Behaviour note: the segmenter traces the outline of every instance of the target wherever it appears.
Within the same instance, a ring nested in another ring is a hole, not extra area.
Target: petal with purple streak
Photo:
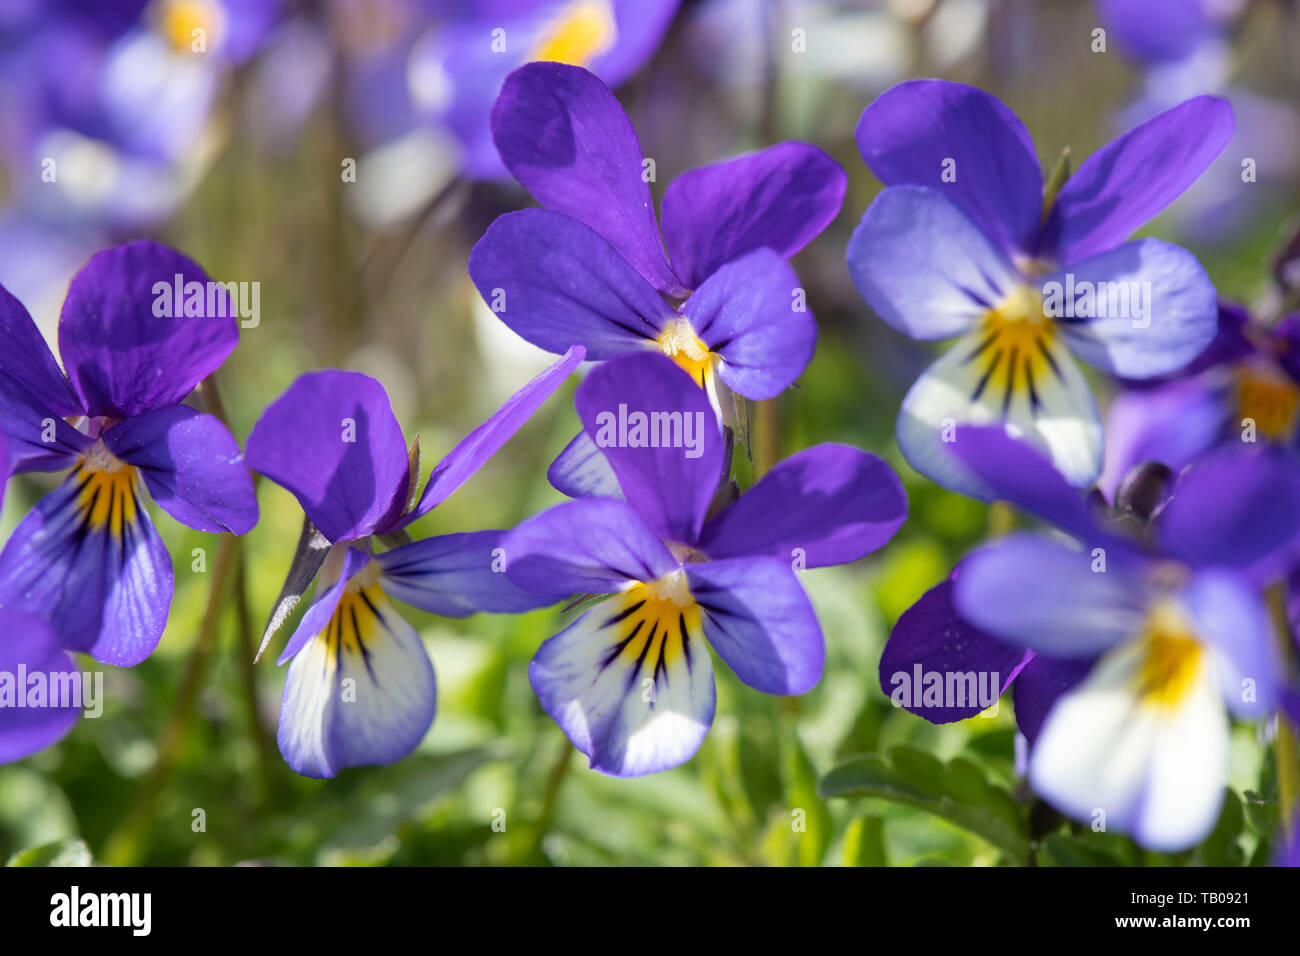
[[[758,557],[690,564],[685,567],[690,592],[701,613],[703,632],[712,646],[742,682],[767,694],[797,695],[809,691],[821,678],[825,657],[823,636],[815,611],[789,563],[772,558]]]
[[[803,299],[804,290],[790,266],[774,251],[762,247],[723,265],[710,275],[682,308],[696,335],[720,360],[716,374],[735,392],[753,400],[772,399],[794,383],[812,358],[817,336],[816,322]]]
[[[403,545],[378,555],[374,558],[382,569],[384,590],[392,597],[425,611],[447,617],[462,617],[478,612],[519,613],[554,603],[566,595],[540,595],[525,591],[511,581],[506,573],[505,551],[501,546],[502,531],[488,531],[440,535]]]
[[[502,541],[508,574],[513,582],[534,594],[611,593],[635,581],[653,581],[677,569],[679,565],[657,535],[628,503],[612,499],[588,498],[558,505],[528,520],[506,534]]]
[[[801,560],[804,567],[811,568],[853,562],[885,545],[907,518],[907,500],[900,479],[882,459],[850,446],[824,443],[805,450],[779,463],[734,503],[707,522],[700,539],[700,548],[714,559],[766,555],[789,561]]]
[[[803,142],[783,142],[762,150],[686,171],[669,184],[663,198],[663,236],[673,267],[687,288],[695,289],[726,263],[756,249],[767,247],[786,260],[798,252],[832,222],[842,206],[848,179],[842,168],[821,149]]]
[[[882,94],[864,110],[855,134],[864,161],[886,186],[913,185],[934,187],[963,209],[984,233],[1008,251],[1032,253],[1038,231],[1042,199],[1042,178],[1034,143],[1026,128],[1008,107],[992,95],[971,86],[939,80],[917,80],[900,83]]]
[[[694,383],[689,375],[663,356],[639,355],[612,360],[592,370],[575,394],[575,405],[586,433],[591,436],[615,473],[626,500],[661,537],[689,544],[696,543],[705,514],[720,481],[724,455],[723,440],[706,393]]]
[[[575,747],[588,756],[591,768],[610,775],[637,776],[668,769],[689,760],[698,750],[713,720],[716,700],[711,658],[697,620],[687,625],[685,615],[646,599],[643,589],[634,588],[589,610],[557,635],[544,642],[529,667],[530,682],[545,710],[561,727]]]
[[[594,75],[583,68],[557,63],[530,63],[517,70],[506,79],[492,112],[493,138],[507,168],[545,208],[573,217],[595,230],[653,287],[668,294],[685,292],[666,262],[647,180],[643,176],[641,145],[630,121],[611,91]]]
[[[137,476],[128,468],[111,473],[87,468],[83,462],[58,487],[43,497],[19,524],[0,554],[0,605],[48,619],[64,648],[88,653],[104,663],[128,667],[140,663],[153,651],[162,635],[174,590],[171,560],[146,511]]]
[[[493,222],[471,252],[469,274],[485,302],[509,328],[534,345],[559,355],[578,343],[586,347],[588,359],[598,360],[653,347],[666,321],[675,317],[671,308],[604,238],[576,219],[549,210],[529,209],[503,215]]]
[[[103,432],[103,442],[118,458],[138,468],[154,500],[175,519],[200,531],[246,533],[258,522],[258,508],[250,474],[234,437],[218,419],[180,404],[136,415]]]
[[[881,191],[864,214],[848,245],[847,261],[851,279],[869,306],[891,327],[915,339],[929,342],[973,331],[980,319],[1014,292],[1023,281],[1007,257],[951,199],[932,187],[898,186]]]

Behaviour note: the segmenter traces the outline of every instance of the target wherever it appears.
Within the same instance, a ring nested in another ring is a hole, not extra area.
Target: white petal
[[[1228,722],[1221,697],[1208,666],[1209,655],[1203,655],[1187,687],[1174,705],[1142,699],[1139,692],[1145,650],[1141,642],[1129,642],[1105,655],[1084,683],[1055,703],[1031,754],[1030,779],[1036,791],[1065,814],[1094,825],[1103,818],[1106,829],[1132,834],[1145,847],[1170,852],[1188,848],[1208,836],[1217,821],[1226,783],[1229,740]]]
[[[436,705],[436,686],[432,665],[416,630],[395,611],[377,582],[362,586],[357,582],[377,566],[372,564],[353,578],[326,627],[303,647],[290,666],[282,702],[278,739],[283,755],[294,770],[306,776],[330,777],[345,767],[393,762],[413,751],[432,724]]]
[[[637,585],[588,611],[568,628],[543,644],[530,666],[530,680],[544,707],[568,735],[575,746],[589,757],[593,769],[620,776],[634,776],[666,769],[685,762],[698,750],[714,717],[715,692],[711,663],[697,609],[646,598],[645,585]]]
[[[959,437],[961,425],[1004,424],[1009,433],[1041,449],[1072,485],[1085,486],[1095,481],[1102,467],[1102,432],[1097,405],[1085,378],[1058,338],[1045,334],[1032,349],[1024,341],[990,345],[986,333],[979,331],[964,336],[920,376],[903,401],[897,425],[897,437],[903,454],[916,470],[948,488],[968,494],[979,494],[980,484],[950,455],[947,444]]]

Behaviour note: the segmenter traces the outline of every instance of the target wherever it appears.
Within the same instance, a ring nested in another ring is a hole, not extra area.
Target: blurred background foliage
[[[851,135],[863,106],[898,79],[937,75],[978,85],[1004,98],[1034,134],[1046,169],[1068,145],[1076,163],[1110,138],[1147,80],[1141,64],[1116,47],[1091,51],[1099,14],[1089,2],[952,0],[840,3],[716,0],[683,3],[657,53],[619,92],[657,169],[655,196],[683,169],[787,138],[825,147],[851,174],[842,215],[794,261],[822,330],[816,356],[798,388],[779,399],[779,456],[825,441],[849,442],[884,455],[905,479],[910,522],[884,552],[851,566],[806,572],[803,578],[820,614],[829,651],[824,679],[801,699],[774,698],[743,688],[717,657],[718,717],[700,753],[683,767],[647,778],[623,781],[590,772],[531,694],[526,665],[541,641],[561,628],[560,609],[448,621],[406,608],[428,645],[440,683],[438,718],[416,754],[392,766],[349,770],[330,782],[298,778],[284,766],[272,740],[284,676],[271,654],[253,671],[249,654],[283,581],[302,517],[289,493],[260,481],[261,522],[237,550],[155,513],[176,565],[176,592],[165,637],[152,658],[130,671],[107,668],[105,712],[47,751],[0,769],[0,860],[162,864],[555,864],[966,865],[1264,861],[1277,826],[1266,749],[1249,728],[1235,732],[1231,794],[1218,830],[1200,849],[1170,859],[1142,852],[1129,840],[1065,823],[1031,798],[1014,770],[1014,718],[1007,699],[996,714],[938,728],[891,705],[876,674],[881,647],[897,617],[986,534],[987,508],[920,479],[899,457],[891,432],[902,394],[931,356],[872,317],[847,278],[843,249],[879,185],[861,162]],[[207,120],[218,142],[198,183],[159,221],[101,233],[113,240],[146,233],[184,250],[220,280],[261,281],[261,318],[219,374],[230,422],[242,442],[263,408],[303,371],[330,366],[362,369],[385,383],[408,439],[418,434],[427,467],[548,360],[494,321],[466,277],[467,251],[495,215],[530,203],[514,184],[447,181],[417,210],[379,225],[358,212],[339,173],[342,160],[363,152],[328,81],[292,138],[268,137],[254,59],[230,74]],[[575,430],[571,382],[471,483],[411,529],[414,536],[512,525],[561,498],[545,481],[545,468]],[[1269,257],[1297,204],[1294,175],[1234,229],[1195,235],[1172,220],[1190,196],[1145,232],[1185,243],[1198,254],[1225,297],[1248,302],[1263,292]],[[1283,3],[1252,3],[1233,21],[1231,82],[1266,97],[1293,102],[1299,74],[1297,17]],[[11,482],[2,524],[5,535],[51,482],[32,474]],[[243,586],[223,589],[205,626],[215,568],[224,557]],[[66,274],[32,310],[50,333]],[[808,53],[791,51],[791,29],[806,29]]]

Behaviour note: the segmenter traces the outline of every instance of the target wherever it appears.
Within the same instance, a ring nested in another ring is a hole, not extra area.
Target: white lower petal
[[[978,482],[948,453],[951,442],[960,440],[961,426],[1003,424],[1009,433],[1044,451],[1071,484],[1085,486],[1095,481],[1101,470],[1103,445],[1099,413],[1088,383],[1070,354],[1052,334],[1045,334],[1032,345],[1021,343],[988,346],[988,334],[982,330],[966,335],[922,374],[905,397],[897,424],[897,439],[907,460],[918,471],[950,489],[978,496],[985,494]]]
[[[620,776],[634,776],[666,769],[685,762],[698,750],[713,719],[715,703],[713,672],[696,608],[646,597],[646,585],[637,585],[586,612],[568,628],[543,644],[530,667],[530,680],[544,707],[566,732],[576,747],[589,757],[593,769]]]
[[[1203,655],[1176,701],[1154,701],[1141,694],[1145,649],[1139,640],[1122,645],[1104,656],[1084,683],[1054,704],[1030,757],[1030,779],[1036,791],[1065,814],[1097,827],[1131,834],[1144,846],[1161,851],[1182,851],[1203,839],[1212,831],[1221,808],[1227,773],[1229,727],[1221,696],[1210,670],[1208,655]]]

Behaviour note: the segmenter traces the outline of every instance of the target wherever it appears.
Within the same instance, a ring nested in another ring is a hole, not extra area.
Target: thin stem
[[[1293,834],[1297,825],[1296,811],[1300,801],[1300,744],[1295,727],[1284,710],[1279,711],[1275,745],[1276,771],[1281,815],[1288,834]],[[1295,656],[1293,639],[1287,609],[1286,582],[1278,582],[1268,589],[1268,602],[1276,633],[1280,642],[1284,674],[1289,673]]]
[[[246,586],[246,560],[241,542],[236,546],[235,591],[234,599],[237,623],[235,653],[249,724],[250,733],[254,740],[262,786],[262,798],[268,801],[276,790],[279,780],[279,763],[274,742],[262,714],[258,699],[256,671],[254,659],[255,645]]]
[[[167,726],[163,733],[155,763],[144,783],[131,813],[119,823],[106,840],[102,858],[111,865],[135,865],[141,857],[143,848],[141,838],[145,829],[153,822],[156,804],[169,778],[191,719],[208,660],[214,645],[228,579],[238,546],[238,537],[228,533],[222,535],[213,571],[212,581],[199,633],[192,648],[183,680]]]

